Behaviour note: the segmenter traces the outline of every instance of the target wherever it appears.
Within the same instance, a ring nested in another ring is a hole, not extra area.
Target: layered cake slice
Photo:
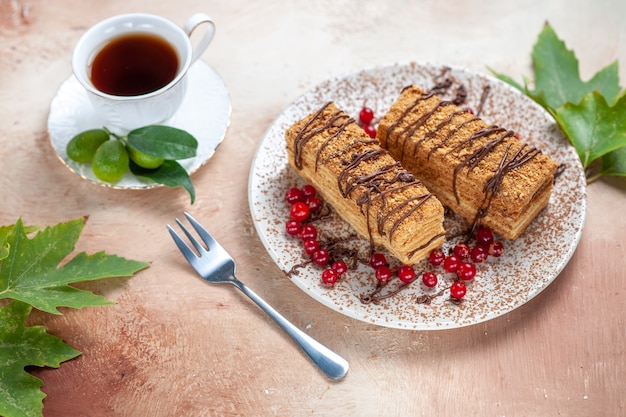
[[[369,239],[372,249],[375,245],[383,247],[405,264],[412,264],[427,256],[431,250],[443,244],[445,233],[443,226],[444,208],[414,175],[405,170],[385,149],[381,148],[377,140],[369,137],[355,121],[332,103],[327,104],[290,127],[285,133],[289,164],[308,182],[314,186],[326,201],[333,206],[337,213],[358,232]]]
[[[518,140],[514,132],[485,122],[468,111],[460,108],[450,101],[444,100],[432,93],[426,92],[415,86],[411,86],[404,89],[399,97],[379,123],[378,135],[381,145],[409,171],[418,177],[439,199],[445,206],[465,218],[475,228],[479,225],[488,227],[507,239],[516,239],[547,204],[553,187],[555,173],[560,166],[539,150]]]

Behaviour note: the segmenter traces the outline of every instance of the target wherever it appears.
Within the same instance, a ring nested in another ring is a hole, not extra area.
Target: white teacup
[[[192,15],[182,28],[167,19],[155,15],[137,13],[115,16],[105,20],[88,29],[79,40],[74,49],[72,59],[73,74],[87,91],[96,111],[104,117],[109,128],[126,131],[152,124],[162,123],[173,115],[179,107],[186,92],[186,75],[189,68],[204,52],[214,36],[215,26],[210,17],[201,13]],[[178,56],[178,69],[169,83],[155,90],[137,95],[115,95],[101,91],[92,83],[91,70],[94,59],[103,48],[115,38],[132,34],[145,34],[157,36],[169,43]],[[189,35],[201,25],[205,25],[205,32],[194,47]]]

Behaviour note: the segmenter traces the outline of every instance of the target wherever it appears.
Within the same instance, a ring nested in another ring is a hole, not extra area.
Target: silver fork
[[[180,250],[189,263],[204,280],[213,283],[226,283],[234,285],[251,299],[284,329],[287,333],[302,349],[313,362],[329,377],[333,379],[339,379],[345,376],[348,370],[349,366],[346,360],[299,329],[285,318],[247,286],[236,278],[235,273],[236,266],[234,260],[227,252],[192,216],[185,212],[185,216],[205,244],[206,248],[194,238],[177,217],[176,222],[192,244],[198,254],[193,251],[174,230],[168,223],[167,227],[172,237]]]

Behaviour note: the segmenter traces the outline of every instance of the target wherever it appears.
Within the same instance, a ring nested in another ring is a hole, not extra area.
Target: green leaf
[[[568,102],[578,104],[584,96],[593,91],[599,91],[609,103],[614,103],[621,90],[619,83],[619,70],[617,60],[594,75],[590,81],[584,83],[580,78],[578,61],[573,51],[567,49],[565,43],[559,39],[550,25],[546,23],[533,49],[533,60],[535,76],[535,90],[529,93],[532,97],[549,108],[556,109]]]
[[[577,150],[584,167],[588,167],[594,160],[608,153],[626,145],[626,96],[621,97],[615,105],[611,107],[599,92],[593,92],[584,96],[580,104],[567,103],[555,111],[554,115],[561,128]]]
[[[72,252],[84,225],[84,219],[81,218],[41,230],[31,240],[27,237],[22,221],[18,220],[14,228],[5,239],[11,249],[7,257],[3,260],[0,272],[0,298],[10,298],[30,304],[40,310],[53,314],[62,314],[57,310],[58,306],[78,308],[109,304],[105,298],[88,291],[78,289],[67,284],[106,278],[129,276],[149,265],[147,263],[132,261],[102,252],[89,256],[81,252],[64,265],[59,267],[60,263]]]
[[[130,167],[133,174],[150,179],[157,183],[170,187],[183,187],[190,195],[192,205],[195,200],[195,190],[190,177],[186,170],[177,162],[172,160],[167,160],[158,168],[153,170],[149,170],[132,163]]]
[[[136,129],[128,133],[127,138],[128,143],[133,147],[143,153],[157,157],[172,160],[177,160],[189,158],[196,156],[198,143],[196,139],[186,131],[168,126],[158,125],[152,125]]]
[[[0,308],[0,415],[18,417],[33,417],[42,415],[44,393],[39,388],[44,384],[41,380],[27,373],[24,368],[28,366],[49,367],[58,368],[61,362],[66,361],[80,355],[80,352],[67,345],[60,339],[47,333],[45,328],[41,326],[26,327],[25,322],[31,310],[30,305],[17,301]]]
[[[6,242],[7,237],[14,227],[14,225],[9,225],[5,226],[0,226],[0,261],[8,256],[10,249],[10,244]],[[24,227],[25,233],[29,234],[39,229],[39,227],[35,226],[28,226]]]
[[[626,145],[616,150],[607,154],[602,158],[601,169],[600,173],[603,175],[622,176],[626,176]]]

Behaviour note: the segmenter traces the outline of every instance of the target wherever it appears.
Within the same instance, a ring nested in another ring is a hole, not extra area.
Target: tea
[[[98,90],[108,94],[120,96],[132,96],[146,94],[164,87],[175,78],[179,67],[178,56],[174,48],[167,41],[160,37],[144,33],[134,33],[115,38],[108,42],[96,55],[91,66],[90,80]]]

